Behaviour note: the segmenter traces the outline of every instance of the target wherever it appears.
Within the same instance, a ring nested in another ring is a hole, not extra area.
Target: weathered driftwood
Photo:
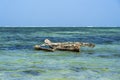
[[[35,45],[34,48],[37,50],[43,50],[48,51],[52,51],[52,52],[56,50],[54,49],[48,48],[44,48],[39,45]]]
[[[42,48],[41,46],[37,45],[34,47],[36,50],[41,50],[52,51],[59,50],[70,51],[74,51],[79,52],[80,50],[81,45],[82,46],[95,47],[95,45],[91,43],[75,42],[68,42],[58,43],[54,43],[47,39],[46,38],[44,42],[46,43],[41,45],[43,46],[47,46],[51,47],[49,49],[47,48]]]

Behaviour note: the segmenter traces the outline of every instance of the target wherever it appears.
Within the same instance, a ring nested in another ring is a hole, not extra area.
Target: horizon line
[[[120,27],[120,26],[3,26],[1,25],[0,27]]]

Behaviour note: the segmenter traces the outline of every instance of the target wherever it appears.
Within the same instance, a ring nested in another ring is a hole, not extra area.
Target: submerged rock
[[[30,74],[36,76],[40,75],[39,71],[33,70],[27,70],[22,72],[25,72],[23,73]]]

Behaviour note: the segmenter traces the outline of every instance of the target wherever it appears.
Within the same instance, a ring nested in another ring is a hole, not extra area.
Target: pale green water
[[[120,32],[120,28],[0,28],[0,76],[0,80],[120,80]],[[81,52],[77,53],[76,52],[62,51],[49,52],[39,51],[35,51],[33,48],[34,45],[43,43],[44,39],[45,39],[47,38],[55,42],[75,41],[86,42],[91,42],[96,44],[96,47],[92,49],[87,47],[81,48]]]

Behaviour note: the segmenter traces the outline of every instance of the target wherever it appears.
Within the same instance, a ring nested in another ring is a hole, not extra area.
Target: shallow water
[[[39,27],[33,28],[2,28],[1,26],[0,31],[0,57],[1,55],[0,62],[0,80],[119,80],[120,78],[120,28],[71,28],[67,27],[61,28],[37,28]],[[36,44],[42,44],[45,38],[47,38],[51,40],[51,41],[58,42],[62,42],[71,41],[76,42],[74,41],[84,42],[88,42],[95,43],[97,47],[93,48],[83,47],[81,48],[81,52],[57,51],[54,52],[36,51],[32,47]]]

